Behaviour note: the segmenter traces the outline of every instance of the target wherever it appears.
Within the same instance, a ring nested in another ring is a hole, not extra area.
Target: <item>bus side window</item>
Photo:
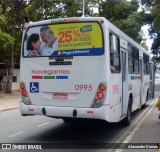
[[[149,74],[149,68],[148,64],[149,60],[149,56],[147,56],[147,55],[143,53],[143,61],[144,67],[143,65],[144,71],[145,76],[146,75]]]
[[[139,50],[137,48],[133,47],[132,50],[133,48],[133,56],[134,68],[134,72],[135,74],[139,74],[140,70],[139,65]]]
[[[131,44],[128,44],[128,62],[129,74],[133,74],[134,72],[134,66],[133,53],[133,48]]]
[[[119,38],[113,34],[110,34],[110,64],[111,72],[114,73],[116,72],[117,73],[121,72],[120,71],[120,49]]]

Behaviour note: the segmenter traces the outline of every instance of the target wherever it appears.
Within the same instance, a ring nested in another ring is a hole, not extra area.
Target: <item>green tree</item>
[[[2,43],[3,48],[1,48],[1,52],[3,53],[4,60],[2,61],[6,61],[7,67],[7,81],[5,93],[12,93],[12,83],[14,68],[15,58],[15,52],[17,49],[17,47],[20,48],[19,44],[21,44],[17,41],[21,40],[18,38],[20,33],[22,33],[22,12],[23,8],[25,5],[24,1],[20,0],[2,0],[0,1],[1,9],[1,19],[3,22],[1,25],[1,30],[3,34],[2,37],[3,42]],[[18,56],[20,53],[19,51],[19,53]]]
[[[153,43],[151,49],[153,54],[157,56],[158,56],[159,53],[160,55],[160,1],[158,0],[142,0],[142,4],[145,9],[146,13],[147,12],[145,17],[144,19],[147,25],[148,24],[150,26],[149,31],[149,36],[153,39]]]
[[[156,53],[157,51],[157,54],[160,54],[160,1],[156,0],[154,0],[154,6],[152,10],[151,9],[151,14],[153,18],[153,31],[155,31],[155,32],[154,36],[155,34],[154,40],[152,46],[153,53]]]
[[[144,24],[143,21],[144,11],[138,12],[137,11],[139,7],[139,6],[137,1],[133,0],[131,2],[126,0],[107,0],[103,1],[100,1],[99,4],[99,16],[103,16],[106,18],[115,25],[132,38],[136,41],[140,43],[142,41],[142,37],[139,33],[141,30],[142,25]]]
[[[30,4],[25,8],[24,12],[25,16],[29,16],[27,17],[32,21],[44,20],[42,19],[45,17],[49,18],[47,19],[54,18],[71,17],[78,17],[82,16],[82,0],[46,0],[41,1],[37,0],[30,1]],[[88,7],[90,0],[85,0],[85,12],[87,16],[91,16],[91,12],[92,12]],[[34,16],[33,14],[34,11]]]
[[[2,7],[0,4],[0,45],[1,43],[0,48],[1,51],[9,48],[9,47],[14,45],[14,39],[8,34],[4,32],[3,32],[5,28],[7,25],[7,21],[6,17],[2,14]]]
[[[9,60],[6,60],[6,57],[10,55],[10,48],[12,48],[13,47],[15,43],[15,39],[9,34],[8,35],[6,27],[8,26],[8,22],[7,18],[3,15],[3,12],[2,5],[0,5],[0,45],[1,43],[0,48],[0,61],[2,62],[3,59],[3,62],[8,63]]]

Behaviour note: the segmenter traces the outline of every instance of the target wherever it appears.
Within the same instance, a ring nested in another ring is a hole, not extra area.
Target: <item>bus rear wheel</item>
[[[126,118],[123,120],[123,125],[125,126],[129,126],[131,122],[132,106],[132,103],[130,98],[128,104],[127,114]]]
[[[146,101],[145,102],[141,107],[141,109],[145,109],[146,108],[146,104],[149,98],[149,93],[148,92],[150,91],[147,91]]]

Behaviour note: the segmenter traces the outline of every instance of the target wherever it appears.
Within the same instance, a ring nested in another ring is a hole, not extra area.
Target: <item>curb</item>
[[[19,109],[19,106],[14,106],[12,107],[8,107],[1,109],[0,108],[0,113],[8,111],[13,110]]]
[[[123,152],[124,148],[123,150],[123,147],[122,143],[127,143],[127,141],[124,141],[128,138],[129,138],[130,135],[136,127],[140,120],[141,121],[142,119],[142,122],[145,116],[149,111],[150,110],[152,109],[156,102],[157,98],[154,98],[152,102],[151,103],[150,105],[149,103],[149,107],[144,110],[141,115],[140,114],[136,120],[135,120],[131,126],[127,126],[129,127],[127,128],[125,133],[115,142],[115,146],[114,144],[113,147],[107,152]],[[116,144],[117,144],[120,143],[120,146],[115,148]],[[122,148],[121,146],[122,144]],[[116,149],[117,148],[119,149]]]

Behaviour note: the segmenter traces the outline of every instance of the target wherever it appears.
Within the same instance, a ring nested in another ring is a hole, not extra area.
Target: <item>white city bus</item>
[[[21,92],[20,111],[23,116],[30,115],[42,115],[56,118],[60,118],[67,122],[67,121],[81,118],[84,119],[97,119],[104,120],[108,122],[120,122],[122,119],[126,125],[130,125],[131,113],[137,109],[145,106],[147,100],[153,96],[154,87],[152,62],[148,52],[137,43],[104,18],[100,17],[82,17],[80,18],[75,18],[53,19],[36,22],[26,23],[24,27],[23,36],[21,55],[20,72],[20,86]]]

